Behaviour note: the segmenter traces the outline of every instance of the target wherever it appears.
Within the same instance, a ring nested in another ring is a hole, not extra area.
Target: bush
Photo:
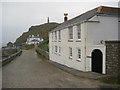
[[[27,50],[35,48],[34,47],[33,43],[32,45],[26,45],[25,48]]]
[[[48,51],[49,50],[48,45],[47,43],[41,43],[41,45],[40,43],[38,47],[43,50]]]

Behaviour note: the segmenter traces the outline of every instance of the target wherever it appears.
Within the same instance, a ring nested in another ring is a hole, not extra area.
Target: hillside
[[[48,32],[52,29],[58,26],[60,24],[56,23],[45,23],[45,24],[34,26],[32,26],[30,27],[28,32],[24,32],[20,37],[16,39],[15,44],[16,45],[22,45],[20,44],[25,43],[29,35],[37,35],[38,34],[46,40],[48,40]]]

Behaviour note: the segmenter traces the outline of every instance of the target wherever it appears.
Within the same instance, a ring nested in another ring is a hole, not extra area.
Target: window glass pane
[[[57,32],[55,30],[55,39],[57,42]]]
[[[61,53],[61,47],[59,47],[59,53]]]
[[[61,40],[61,31],[59,29],[59,40]]]
[[[52,33],[52,42],[53,40],[53,31]]]
[[[72,48],[69,48],[70,57],[72,57]]]
[[[78,59],[81,59],[81,49],[78,49]]]
[[[77,25],[77,39],[81,39],[81,25]]]
[[[55,46],[55,52],[57,52],[57,46]]]
[[[69,27],[69,39],[73,39],[73,27]]]

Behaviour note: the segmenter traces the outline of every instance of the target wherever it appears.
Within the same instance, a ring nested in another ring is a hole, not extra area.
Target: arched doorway
[[[98,49],[96,49],[92,51],[92,70],[93,72],[102,73],[102,66],[103,56],[102,52]]]

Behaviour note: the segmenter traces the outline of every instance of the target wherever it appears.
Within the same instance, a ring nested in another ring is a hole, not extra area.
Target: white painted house
[[[98,72],[99,73],[106,74],[106,46],[104,42],[105,41],[113,40],[118,40],[118,10],[120,10],[120,8],[116,8],[110,7],[101,6],[87,12],[80,15],[70,20],[68,20],[62,23],[62,24],[51,31],[50,30],[49,37],[49,59],[53,61],[67,66],[75,69],[87,72],[88,71]]]
[[[42,42],[43,42],[43,38],[40,37],[39,34],[38,35],[34,36],[36,35],[29,35],[29,37],[27,39],[26,44],[29,45],[34,44],[38,44]]]

